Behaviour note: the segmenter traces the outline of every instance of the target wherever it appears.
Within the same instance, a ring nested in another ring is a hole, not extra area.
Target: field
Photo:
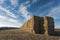
[[[11,29],[9,30],[0,30],[0,40],[60,40],[60,36],[47,35],[41,34],[33,34],[22,31],[21,31],[18,29]]]

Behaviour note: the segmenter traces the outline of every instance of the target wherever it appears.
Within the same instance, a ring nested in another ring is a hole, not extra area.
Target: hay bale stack
[[[20,29],[21,30],[25,30],[23,31],[29,32],[35,34],[33,33],[40,34],[46,34],[47,35],[55,33],[54,32],[54,21],[52,17],[42,17],[34,16],[24,24]]]

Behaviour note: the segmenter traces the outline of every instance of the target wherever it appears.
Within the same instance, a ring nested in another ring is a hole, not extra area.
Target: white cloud
[[[28,0],[25,2],[20,4],[25,5],[25,7],[30,7],[31,5],[30,0]]]
[[[15,8],[18,4],[18,0],[10,0],[12,6],[13,5]]]
[[[5,19],[5,17],[0,15],[0,19]]]
[[[16,16],[11,12],[8,10],[0,6],[0,10],[2,10],[2,12],[4,11],[5,13],[4,14],[8,15],[8,16],[5,16],[1,13],[2,15],[0,15],[0,28],[2,26],[18,27],[22,25],[22,23],[19,22],[21,20],[17,19],[17,16]],[[11,17],[8,17],[8,16],[11,16]],[[12,17],[12,18],[11,18]],[[13,19],[14,18],[14,19]]]
[[[21,24],[19,25],[12,23],[7,22],[9,23],[4,22],[6,23],[0,23],[0,27],[16,27],[21,28],[19,27],[23,25]]]
[[[27,20],[31,18],[30,12],[27,10],[29,6],[30,7],[33,3],[37,2],[37,0],[32,0],[32,4],[31,5],[30,0],[27,1],[23,3],[22,2],[19,8],[19,11],[17,11],[21,14],[22,14],[23,17]]]
[[[4,3],[6,0],[0,0],[0,4]]]
[[[56,7],[51,9],[49,14],[46,16],[50,16],[55,18],[56,19],[60,19],[60,6]]]
[[[30,7],[30,6],[38,1],[39,0],[32,0],[32,4],[31,2],[30,4],[31,1],[29,0],[25,1],[27,2],[21,3],[27,6],[25,7]]]
[[[22,23],[18,23],[20,22],[16,19],[8,18],[10,17],[0,15],[0,27],[4,26],[13,27],[19,27],[23,24]]]
[[[31,16],[30,16],[26,6],[25,7],[22,3],[19,8],[19,11],[26,20],[30,19]]]
[[[4,8],[1,6],[0,5],[0,10],[4,11],[5,13],[6,11],[6,14],[14,18],[16,18],[16,16],[11,12],[9,12],[11,11]]]

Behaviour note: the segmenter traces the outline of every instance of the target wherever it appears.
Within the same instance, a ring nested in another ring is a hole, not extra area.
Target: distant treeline
[[[15,27],[0,27],[0,30],[4,30],[13,29],[19,29]]]

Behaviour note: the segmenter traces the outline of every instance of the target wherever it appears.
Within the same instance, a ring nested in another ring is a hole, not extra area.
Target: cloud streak
[[[49,14],[46,16],[50,16],[55,18],[56,19],[60,19],[60,6],[58,6],[56,7],[51,9]]]
[[[4,11],[5,13],[6,11],[6,14],[14,18],[16,18],[16,16],[11,12],[9,12],[11,11],[4,8],[1,6],[0,5],[0,10]]]
[[[26,20],[30,19],[31,15],[29,15],[29,13],[27,9],[27,7],[22,4],[21,4],[19,8],[19,11]]]
[[[11,5],[15,6],[14,7],[18,6],[18,0],[10,0]]]

